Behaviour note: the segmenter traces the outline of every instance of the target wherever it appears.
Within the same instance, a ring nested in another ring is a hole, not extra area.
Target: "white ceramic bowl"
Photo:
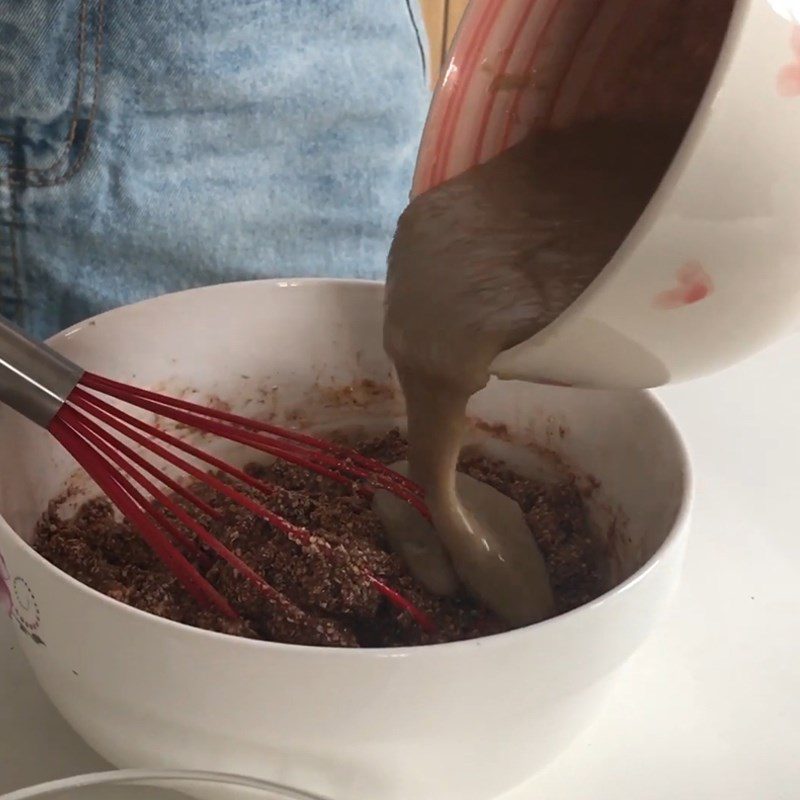
[[[800,224],[800,26],[800,4],[795,0],[736,0],[721,54],[689,130],[661,186],[612,261],[578,301],[543,332],[497,358],[493,371],[500,376],[547,380],[587,386],[644,388],[688,379],[727,367],[793,330],[800,316]],[[596,89],[621,50],[638,45],[637,16],[655,7],[655,3],[612,0],[581,4],[547,0],[483,0],[471,3],[459,28],[428,116],[415,174],[415,194],[501,152],[542,121],[558,126],[591,114]],[[575,29],[561,23],[566,16],[584,11],[592,14]]]
[[[6,409],[0,410],[0,549],[21,645],[46,693],[77,732],[103,756],[119,767],[208,768],[269,779],[342,800],[486,800],[523,780],[557,753],[590,720],[614,673],[650,632],[677,580],[687,531],[690,496],[689,468],[680,437],[659,405],[647,394],[582,391],[497,381],[475,398],[471,412],[489,425],[505,424],[516,448],[486,434],[486,447],[509,455],[520,470],[538,475],[576,465],[587,488],[599,482],[589,501],[598,532],[610,542],[619,584],[595,602],[549,621],[498,636],[438,646],[364,651],[293,646],[246,640],[190,628],[142,613],[90,590],[44,561],[29,545],[37,517],[67,481],[79,497],[85,485],[67,456],[41,431]],[[401,417],[402,408],[381,343],[382,287],[376,284],[329,281],[268,281],[212,287],[163,297],[110,312],[55,337],[54,347],[94,371],[170,392],[192,390],[197,398],[222,397],[241,413],[332,424],[357,420],[374,427]]]

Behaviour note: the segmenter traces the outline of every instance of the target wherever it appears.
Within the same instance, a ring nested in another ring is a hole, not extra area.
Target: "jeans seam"
[[[412,7],[412,0],[405,0],[406,9],[415,35],[420,56],[423,80],[427,83],[429,77],[428,72],[428,67],[426,49],[423,42],[420,26]]]
[[[10,203],[4,206],[4,212],[3,217],[0,221],[0,283],[3,289],[2,299],[4,306],[10,300],[13,311],[11,313],[18,324],[22,325],[24,321],[23,316],[21,263],[18,256],[17,225],[18,221],[14,204],[14,198],[10,197]]]

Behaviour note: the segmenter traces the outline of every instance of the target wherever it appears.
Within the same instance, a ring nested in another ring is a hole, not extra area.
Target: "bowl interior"
[[[375,284],[338,281],[266,281],[219,286],[170,295],[103,314],[55,337],[53,345],[77,363],[109,377],[227,407],[239,413],[296,427],[358,427],[371,431],[402,423],[403,401],[381,344],[382,286]],[[524,474],[554,476],[573,473],[584,490],[596,530],[609,544],[613,582],[625,579],[643,565],[665,541],[686,501],[687,468],[680,440],[659,406],[646,393],[585,391],[494,381],[472,401],[473,438]],[[51,499],[62,494],[67,510],[97,491],[49,435],[4,407],[0,412],[0,438],[6,445],[0,454],[0,514],[18,535],[30,543],[37,520]],[[209,439],[199,443],[228,457],[230,445],[220,448]],[[232,456],[242,463],[248,456],[240,451]]]
[[[472,3],[462,18],[435,92],[421,142],[412,194],[419,194],[508,149],[534,130],[564,126],[601,117],[637,121],[668,118],[688,125],[699,106],[731,19],[736,0],[687,0],[679,4],[661,0],[638,3],[627,0],[600,0],[590,3],[565,3],[558,0],[488,0],[484,3]]]

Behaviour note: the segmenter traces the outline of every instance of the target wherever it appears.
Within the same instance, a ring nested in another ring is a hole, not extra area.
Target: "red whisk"
[[[379,488],[393,493],[428,517],[420,487],[380,462],[333,443],[297,432],[110,380],[84,370],[41,343],[34,342],[5,320],[0,319],[0,400],[50,432],[67,449],[193,597],[204,606],[213,606],[231,619],[239,616],[230,604],[195,567],[190,558],[210,557],[224,560],[286,614],[297,618],[305,613],[216,538],[188,511],[193,508],[212,518],[220,514],[186,486],[151,463],[143,453],[151,454],[257,515],[297,544],[314,549],[347,569],[354,570],[400,611],[406,612],[426,631],[435,630],[431,619],[391,587],[361,567],[345,561],[324,538],[290,522],[220,478],[189,461],[186,456],[268,495],[273,487],[201,449],[134,416],[106,399],[110,398],[295,464],[367,494]]]

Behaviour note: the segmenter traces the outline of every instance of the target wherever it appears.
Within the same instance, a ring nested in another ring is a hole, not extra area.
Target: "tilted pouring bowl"
[[[492,368],[498,376],[593,387],[651,387],[705,375],[737,362],[793,330],[800,314],[800,15],[799,5],[789,0],[737,0],[715,67],[679,150],[653,198],[609,264],[583,295],[557,320],[534,337],[497,357]],[[412,194],[418,194],[505,150],[539,125],[563,126],[593,114],[593,93],[603,86],[604,72],[625,47],[637,47],[637,15],[646,11],[650,3],[610,0],[576,4],[553,0],[474,0],[467,9],[448,56],[430,110],[418,158]],[[590,10],[574,35],[561,22],[578,8]]]

